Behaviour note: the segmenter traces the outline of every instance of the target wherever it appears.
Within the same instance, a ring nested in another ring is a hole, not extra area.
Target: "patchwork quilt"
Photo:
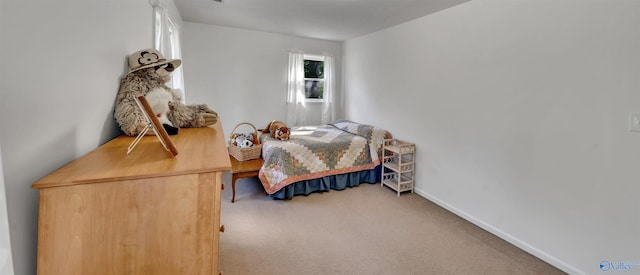
[[[339,120],[326,125],[293,127],[291,133],[290,140],[282,141],[272,138],[267,134],[261,135],[262,151],[262,156],[265,161],[259,173],[259,177],[267,193],[272,194],[288,185],[299,181],[364,170],[372,169],[380,164],[382,145],[385,138],[392,138],[388,132],[379,128],[346,120]]]

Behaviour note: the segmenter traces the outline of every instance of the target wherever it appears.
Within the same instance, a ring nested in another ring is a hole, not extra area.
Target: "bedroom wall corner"
[[[565,271],[574,274],[602,273],[601,263],[639,262],[640,248],[640,204],[640,191],[635,172],[640,161],[640,135],[628,130],[629,113],[640,111],[640,33],[635,29],[640,23],[640,2],[624,0],[604,1],[534,1],[474,0],[397,26],[344,42],[346,118],[389,129],[395,137],[417,143],[416,192]]]

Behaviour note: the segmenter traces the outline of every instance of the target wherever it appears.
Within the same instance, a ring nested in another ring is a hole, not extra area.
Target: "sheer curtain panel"
[[[306,99],[305,95],[304,76],[304,55],[300,53],[289,53],[288,78],[287,105],[287,124],[290,126],[295,126],[306,125],[306,108],[305,103]]]
[[[324,85],[324,91],[323,100],[324,100],[322,109],[321,124],[327,124],[335,119],[334,94],[334,84],[335,72],[334,61],[333,57],[326,56],[324,63],[324,78],[325,76]]]
[[[181,52],[179,30],[179,26],[169,17],[168,10],[165,5],[158,0],[151,0],[150,2],[154,10],[154,47],[162,53],[166,58],[173,59],[181,59]],[[171,81],[166,85],[174,89],[179,89],[183,91],[183,101],[185,100],[183,74],[182,65],[173,71],[171,75]]]

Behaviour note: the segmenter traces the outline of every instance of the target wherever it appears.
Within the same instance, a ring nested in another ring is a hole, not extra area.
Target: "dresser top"
[[[127,148],[135,138],[123,135],[115,138],[92,151],[78,158],[34,183],[32,188],[44,188],[69,185],[83,184],[179,175],[204,173],[230,170],[231,166],[226,145],[226,139],[222,130],[221,121],[209,127],[195,128],[181,128],[178,134],[170,137],[178,151],[178,155],[173,158],[170,152],[165,150],[157,137],[152,135],[143,137],[133,150],[127,155]]]

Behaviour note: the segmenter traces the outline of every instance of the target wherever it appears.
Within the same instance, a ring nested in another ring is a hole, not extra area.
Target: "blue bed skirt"
[[[271,198],[278,199],[290,199],[294,196],[299,195],[308,195],[314,192],[323,192],[331,190],[342,190],[348,187],[353,187],[358,185],[361,183],[375,183],[380,181],[381,173],[381,165],[379,165],[370,170],[366,170],[350,173],[327,176],[315,179],[296,182],[285,187],[275,193],[270,195]]]

